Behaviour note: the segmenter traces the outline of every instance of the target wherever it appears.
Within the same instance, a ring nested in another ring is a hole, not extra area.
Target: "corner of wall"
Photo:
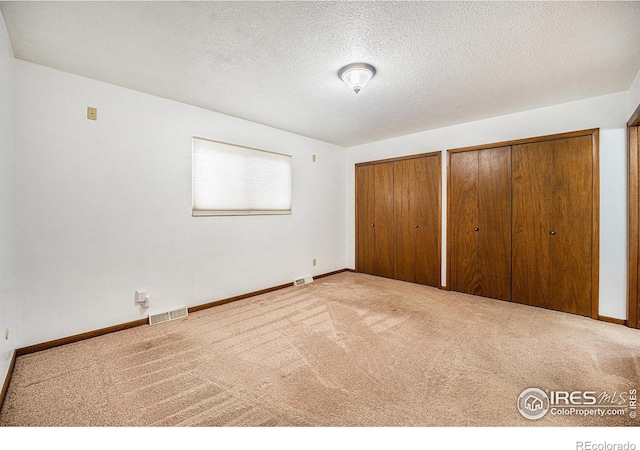
[[[640,68],[635,77],[634,81],[633,81],[629,90],[629,107],[630,109],[629,113],[629,117],[633,114],[640,104]]]
[[[15,288],[16,271],[15,266],[15,106],[15,58],[3,17],[0,10],[0,288],[0,387],[5,386],[9,375],[16,347],[17,318]]]

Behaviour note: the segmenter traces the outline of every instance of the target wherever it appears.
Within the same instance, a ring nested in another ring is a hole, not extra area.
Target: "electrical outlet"
[[[316,266],[317,262],[315,258],[313,260],[313,266]]]
[[[87,110],[87,119],[92,120],[97,120],[97,108],[92,107],[88,107]]]

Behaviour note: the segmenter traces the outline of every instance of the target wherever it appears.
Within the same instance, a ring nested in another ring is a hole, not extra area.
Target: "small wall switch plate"
[[[5,340],[8,340],[9,336],[9,330],[10,329],[6,328],[4,334]]]
[[[87,119],[92,120],[97,120],[97,108],[92,107],[88,107],[87,110]]]
[[[316,156],[317,155],[313,154],[312,159],[313,162],[316,162]]]
[[[144,302],[150,298],[150,294],[148,294],[146,290],[137,290],[135,293],[134,300],[134,304],[135,306],[139,306],[144,303]]]
[[[313,266],[316,266],[317,261],[316,260],[314,257],[313,262]]]

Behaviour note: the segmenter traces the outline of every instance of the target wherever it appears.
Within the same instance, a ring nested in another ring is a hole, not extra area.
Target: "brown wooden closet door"
[[[393,260],[394,254],[393,246],[394,222],[394,178],[393,163],[381,163],[373,166],[375,169],[375,201],[374,205],[375,227],[375,275],[392,278],[394,274],[394,264]]]
[[[511,147],[503,147],[478,151],[478,220],[479,272],[480,284],[477,294],[488,297],[505,300],[510,300],[511,296]]]
[[[415,282],[439,288],[441,270],[439,249],[440,223],[441,170],[440,155],[415,159],[415,194],[413,198],[414,224],[412,224],[415,234]]]
[[[449,206],[450,224],[449,236],[450,276],[449,285],[452,290],[474,294],[478,291],[480,284],[480,276],[478,264],[478,216],[478,152],[473,151],[450,154]]]
[[[550,228],[550,274],[551,308],[562,311],[587,316],[591,316],[592,274],[592,217],[593,199],[592,136],[581,136],[573,138],[552,141],[553,153],[551,188]]]
[[[375,274],[375,227],[373,226],[375,221],[375,166],[369,165],[367,166],[358,166],[356,169],[356,223],[357,243],[356,270],[364,273]]]
[[[394,278],[438,287],[440,282],[439,233],[440,214],[439,209],[441,170],[438,155],[394,162],[394,234]]]
[[[394,172],[394,266],[394,278],[401,280],[415,282],[414,239],[414,206],[416,194],[418,187],[415,176],[415,159],[393,162]]]
[[[513,147],[513,244],[512,300],[518,302],[586,316],[591,316],[592,292],[593,161],[592,136],[582,136],[522,145]]]
[[[512,268],[512,300],[519,303],[550,308],[549,276],[550,264],[549,248],[551,185],[551,166],[553,159],[553,141],[512,146],[512,227],[513,239]]]

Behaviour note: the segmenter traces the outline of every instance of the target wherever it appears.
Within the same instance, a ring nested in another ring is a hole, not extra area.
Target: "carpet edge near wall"
[[[74,335],[19,348],[14,350],[0,394],[0,411],[2,408],[11,379],[16,362],[17,357],[56,347],[115,332],[148,324],[148,318],[115,325]],[[232,297],[194,306],[188,308],[189,313],[218,306],[286,288],[291,286],[293,283],[287,283]],[[350,267],[337,270],[314,276],[314,280],[334,275],[345,272],[358,272]],[[604,316],[598,316],[598,320],[611,323],[625,326],[627,324],[626,320],[612,318]],[[439,289],[448,291],[449,289],[445,286],[439,286]]]
[[[123,323],[99,329],[81,333],[19,348],[14,351],[14,357],[21,356],[56,347],[127,329],[148,324],[148,318],[144,318],[135,321]],[[244,299],[270,292],[272,292],[292,286],[293,282],[282,284],[228,298],[189,307],[187,312],[192,313],[201,310]],[[355,270],[348,268],[341,269],[313,276],[315,280],[345,272],[355,272]]]
[[[134,321],[115,325],[82,333],[15,349],[11,365],[0,399],[0,409],[2,405],[6,388],[16,357],[25,355],[103,335],[114,332],[148,324],[148,317]],[[286,288],[292,285],[292,283],[286,283],[224,299],[188,307],[188,312],[190,313],[233,302]],[[605,316],[599,315],[597,320],[625,326],[627,325],[627,321],[623,319],[612,318]],[[347,268],[337,270],[314,276],[315,280],[345,272],[357,272],[355,269]],[[447,291],[451,290],[446,286],[440,285],[438,289]]]
[[[0,395],[0,410],[1,410],[6,396],[17,357],[56,347],[115,332],[148,324],[148,318],[129,322],[115,325],[74,335],[19,348],[14,350]],[[225,299],[200,305],[196,305],[188,308],[188,313],[240,300],[269,292],[271,292],[291,286],[293,283],[287,283]],[[355,272],[354,269],[346,268],[337,270],[314,276],[314,280],[345,272]]]

